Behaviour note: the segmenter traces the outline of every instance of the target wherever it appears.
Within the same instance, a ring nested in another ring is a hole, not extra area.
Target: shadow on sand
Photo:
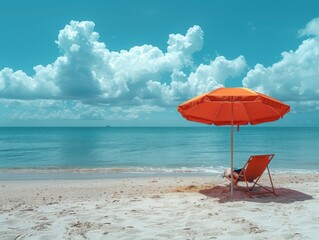
[[[207,189],[203,189],[198,192],[208,197],[219,199],[218,202],[222,203],[232,201],[242,201],[253,202],[268,203],[272,202],[289,204],[298,201],[304,201],[313,199],[313,197],[302,192],[290,189],[284,188],[275,188],[275,191],[278,196],[272,194],[258,195],[252,198],[243,192],[237,189],[234,189],[233,197],[230,198],[229,186],[217,186]],[[259,191],[258,187],[255,192]]]

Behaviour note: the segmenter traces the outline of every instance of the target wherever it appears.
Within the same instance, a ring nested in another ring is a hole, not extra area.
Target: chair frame
[[[275,154],[267,154],[263,155],[254,155],[250,156],[250,157],[244,166],[239,174],[233,172],[233,180],[234,186],[235,186],[240,190],[247,194],[251,199],[253,195],[260,195],[272,193],[276,196],[278,196],[278,194],[276,194],[275,189],[273,183],[268,165],[273,158]],[[266,157],[264,156],[268,156],[269,160],[269,162],[266,167],[263,171],[258,177],[251,181],[247,181],[246,171],[248,167],[249,169],[249,164],[255,156],[256,157]],[[258,183],[259,180],[265,171],[267,169],[268,174],[271,185],[271,188],[268,188]],[[266,191],[259,192],[261,191],[256,192],[252,192],[252,191],[256,185],[260,187]],[[245,182],[246,187],[239,186],[238,183],[241,182]],[[231,176],[226,176],[227,179],[231,181]]]

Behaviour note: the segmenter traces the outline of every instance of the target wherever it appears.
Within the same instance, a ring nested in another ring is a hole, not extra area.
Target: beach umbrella
[[[189,100],[178,106],[178,110],[185,119],[206,124],[213,124],[217,126],[226,125],[231,125],[230,162],[231,172],[233,172],[234,132],[234,126],[246,125],[250,123],[252,125],[268,122],[275,121],[281,118],[290,111],[290,106],[287,105],[271,97],[261,93],[256,92],[247,88],[219,88],[210,92],[200,95]],[[231,197],[233,194],[233,176],[231,173]]]

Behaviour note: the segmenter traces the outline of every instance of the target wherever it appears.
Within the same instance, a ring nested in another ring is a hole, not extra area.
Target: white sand
[[[270,195],[251,199],[246,195],[237,190],[232,201],[229,200],[229,193],[226,186],[229,181],[220,177],[137,178],[110,180],[66,180],[0,181],[0,239],[255,239],[318,239],[319,229],[319,175],[289,175],[272,175],[278,196]]]

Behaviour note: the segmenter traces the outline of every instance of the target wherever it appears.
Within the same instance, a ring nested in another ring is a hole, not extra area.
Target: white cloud
[[[188,30],[185,36],[184,36],[180,34],[170,34],[169,36],[168,45],[169,45],[167,49],[168,53],[177,52],[183,52],[189,55],[190,55],[195,52],[201,50],[201,49],[203,45],[203,33],[200,27],[198,26],[194,26]]]
[[[204,34],[201,28],[196,25],[188,29],[185,35],[179,34],[169,34],[166,51],[162,51],[158,47],[146,44],[117,52],[109,50],[104,43],[99,41],[99,34],[94,31],[95,23],[88,21],[79,22],[72,21],[60,31],[56,43],[63,53],[54,62],[46,66],[39,65],[34,67],[35,75],[29,76],[21,70],[15,71],[9,68],[5,68],[0,71],[0,97],[10,99],[40,99],[73,100],[89,104],[107,103],[119,106],[162,106],[176,104],[191,97],[224,85],[226,80],[241,75],[247,68],[244,57],[240,56],[233,60],[229,60],[222,56],[217,57],[208,64],[201,64],[197,67],[193,60],[193,54],[202,49],[204,42]],[[248,72],[243,81],[243,85],[271,95],[285,101],[289,100],[306,101],[310,103],[315,103],[319,96],[319,18],[315,18],[307,24],[305,28],[299,31],[301,36],[310,36],[294,51],[283,52],[281,60],[268,67],[258,64]]]
[[[210,91],[218,87],[224,86],[226,80],[237,76],[241,74],[247,67],[244,57],[240,56],[233,60],[227,60],[224,56],[219,56],[213,61],[211,61],[209,65],[200,64],[194,73],[191,73],[188,80],[193,93],[196,95],[206,92]]]
[[[157,106],[148,105],[134,106],[114,106],[102,104],[98,105],[83,104],[80,100],[27,100],[29,101],[12,99],[0,99],[1,112],[0,115],[2,120],[12,120],[10,119],[19,120],[99,120],[106,121],[127,120],[139,118],[142,115],[146,116],[156,112],[164,112],[165,108]]]
[[[168,35],[167,47],[165,51],[156,46],[145,44],[116,52],[107,48],[105,43],[99,41],[99,34],[94,31],[95,23],[88,21],[79,22],[73,20],[59,32],[56,43],[62,54],[52,63],[45,66],[39,65],[34,67],[34,75],[29,76],[21,70],[15,71],[9,68],[0,69],[0,99],[7,112],[1,114],[1,118],[14,119],[66,119],[83,120],[134,119],[144,114],[149,114],[153,112],[163,112],[167,106],[175,106],[179,103],[189,98],[225,85],[227,80],[241,75],[248,68],[244,56],[229,60],[222,56],[218,56],[207,64],[196,65],[193,58],[194,54],[202,49],[204,42],[204,33],[200,27],[196,25],[188,29],[185,35],[177,33]],[[292,104],[296,109],[319,110],[319,18],[315,18],[307,24],[305,28],[299,31],[300,36],[307,37],[296,50],[281,53],[283,59],[268,67],[258,64],[248,72],[242,83],[246,87],[265,93]]]
[[[13,69],[7,68],[0,70],[0,95],[3,111],[0,115],[2,119],[29,120],[95,120],[134,119],[142,116],[147,117],[152,113],[157,113],[165,111],[167,106],[174,106],[183,101],[198,94],[212,90],[223,85],[227,79],[239,75],[246,67],[245,59],[241,56],[233,60],[228,60],[224,57],[218,57],[206,65],[201,63],[197,68],[192,55],[201,50],[204,43],[204,34],[201,28],[196,25],[188,29],[185,35],[177,33],[169,35],[166,52],[155,46],[146,44],[117,52],[109,50],[104,43],[99,41],[99,34],[94,31],[95,23],[88,21],[79,22],[72,21],[59,32],[56,43],[62,54],[52,63],[45,66],[39,65],[34,67],[34,75],[29,76],[21,70],[14,71]]]
[[[308,23],[305,29],[300,31],[302,35],[308,34],[315,35],[303,41],[296,51],[282,52],[282,59],[278,62],[269,67],[266,67],[261,64],[257,64],[254,68],[248,72],[246,77],[243,80],[243,85],[256,90],[273,96],[285,101],[306,101],[308,104],[296,104],[296,106],[310,105],[314,106],[318,103],[319,95],[319,33],[319,19],[317,18]]]
[[[6,68],[0,71],[0,97],[4,98],[15,99],[22,99],[43,98],[52,97],[57,89],[52,82],[48,82],[44,84],[44,82],[41,78],[41,70],[39,66],[39,75],[33,78],[28,76],[27,74],[20,70],[14,72],[12,69]]]
[[[223,87],[226,80],[227,79],[240,75],[247,66],[243,55],[233,60],[228,60],[224,57],[220,56],[215,59],[216,60],[211,61],[209,65],[201,64],[198,67],[198,68],[187,77],[182,71],[178,72],[173,72],[172,77],[172,82],[168,84],[150,80],[148,83],[148,87],[150,91],[156,97],[166,104],[171,104],[175,99],[180,101],[212,90],[221,87]]]
[[[309,35],[313,35],[318,37],[319,35],[319,18],[315,18],[308,23],[307,24],[305,28],[299,31],[300,35],[303,36]]]
[[[139,118],[140,114],[143,113],[150,114],[156,112],[164,112],[165,110],[165,108],[157,106],[143,105],[139,106],[127,107],[111,107],[110,110],[111,111],[116,114],[121,114],[117,117],[127,120],[128,119],[135,119]]]
[[[77,100],[28,100],[30,101],[11,99],[2,99],[0,101],[2,108],[2,120],[8,119],[23,120],[107,120],[113,117],[110,111],[110,107],[106,106],[102,106],[84,104]]]
[[[23,120],[48,120],[52,119],[56,120],[73,119],[71,120],[79,119],[80,115],[75,111],[73,107],[69,107],[75,105],[69,101],[61,100],[28,100],[30,101],[11,99],[2,99],[0,102],[3,108],[1,114],[2,120],[8,119]]]
[[[110,103],[120,105],[155,105],[170,104],[176,99],[184,99],[214,88],[218,86],[222,86],[226,78],[237,75],[241,72],[246,65],[243,56],[233,60],[228,60],[223,57],[218,57],[208,65],[201,65],[188,76],[184,73],[195,67],[192,56],[195,52],[200,51],[203,45],[203,38],[204,34],[201,28],[196,25],[188,29],[185,35],[179,34],[170,34],[167,43],[167,51],[163,52],[158,47],[150,45],[135,46],[128,50],[123,50],[116,52],[108,50],[105,44],[99,41],[99,34],[94,31],[95,23],[88,21],[79,22],[71,21],[64,29],[60,30],[56,44],[62,51],[63,55],[57,58],[53,63],[46,66],[39,65],[34,67],[35,75],[29,76],[21,70],[16,71],[6,68],[0,71],[0,97],[16,99],[60,99],[65,100],[69,99],[81,101],[85,103]],[[226,75],[222,70],[227,70]]]

